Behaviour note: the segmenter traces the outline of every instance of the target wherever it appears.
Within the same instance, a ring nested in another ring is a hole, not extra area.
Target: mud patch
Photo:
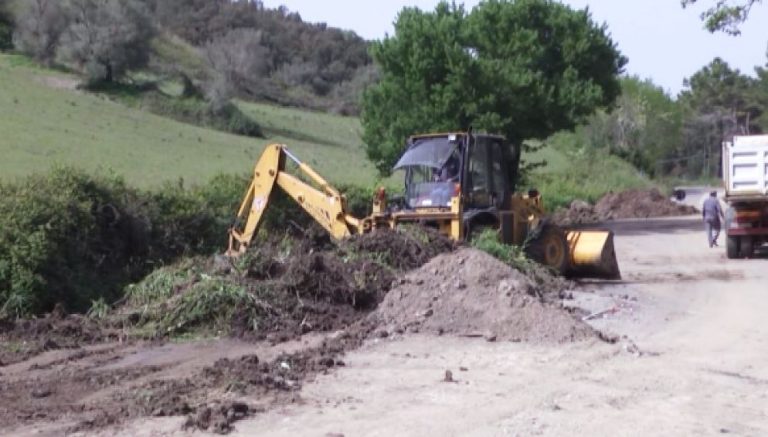
[[[20,320],[8,320],[0,321],[0,367],[23,361],[47,351],[62,349],[74,349],[79,347],[117,339],[119,335],[117,331],[106,329],[99,322],[84,316],[67,314],[62,305],[57,305],[53,312],[40,318]]]
[[[326,373],[337,367],[344,366],[342,356],[348,350],[358,347],[374,331],[375,326],[365,321],[359,321],[351,326],[328,337],[319,346],[307,348],[294,353],[285,353],[269,361],[263,361],[256,355],[251,354],[235,359],[224,358],[205,368],[193,377],[178,379],[159,379],[144,383],[114,395],[111,402],[119,408],[97,409],[98,413],[91,412],[90,418],[82,421],[72,430],[85,431],[117,423],[131,417],[154,416],[187,416],[182,428],[203,430],[219,433],[226,433],[232,430],[236,421],[278,405],[300,402],[299,391],[304,383],[311,380],[318,374]],[[254,399],[259,399],[259,404],[250,404]]]
[[[743,272],[731,271],[723,269],[710,270],[691,273],[675,272],[645,273],[639,273],[629,274],[623,282],[626,283],[665,283],[686,282],[709,281],[716,281],[727,282],[745,279]]]
[[[0,381],[0,420],[7,426],[34,421],[54,421],[62,418],[86,414],[94,410],[106,412],[109,414],[96,414],[102,425],[114,422],[110,417],[115,416],[114,412],[119,411],[120,407],[107,399],[95,399],[90,402],[84,400],[103,390],[128,384],[140,377],[160,371],[160,367],[150,366],[112,371],[95,371],[74,366],[66,366],[51,372],[36,375],[35,377]]]

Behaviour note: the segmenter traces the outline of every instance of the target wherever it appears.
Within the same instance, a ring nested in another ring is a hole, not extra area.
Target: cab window
[[[491,203],[490,195],[491,189],[491,182],[488,143],[481,138],[476,138],[474,142],[470,145],[470,162],[468,174],[468,194],[469,205],[475,208],[488,207]]]

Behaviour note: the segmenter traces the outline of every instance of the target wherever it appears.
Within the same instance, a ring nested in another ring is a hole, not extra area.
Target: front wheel
[[[569,248],[564,230],[554,225],[544,225],[540,232],[527,245],[526,252],[531,259],[551,268],[563,276],[567,272],[569,265]]]

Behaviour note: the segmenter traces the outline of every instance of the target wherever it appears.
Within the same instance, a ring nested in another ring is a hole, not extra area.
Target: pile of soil
[[[555,223],[566,226],[568,225],[596,223],[602,221],[601,217],[596,213],[594,206],[584,201],[576,199],[572,202],[568,208],[559,208],[553,215],[553,219]]]
[[[228,332],[237,337],[255,340],[285,341],[313,331],[327,332],[345,328],[373,310],[388,292],[396,278],[405,271],[418,267],[440,253],[454,249],[454,242],[434,231],[421,228],[408,228],[395,231],[383,230],[353,237],[336,246],[318,245],[314,239],[268,241],[255,246],[238,260],[204,260],[161,271],[137,285],[142,291],[130,296],[119,312],[126,325],[148,332],[147,326],[158,337],[203,331]],[[201,314],[192,317],[193,311]]]
[[[630,190],[618,193],[609,193],[599,199],[594,206],[579,200],[574,201],[568,209],[561,209],[554,214],[554,220],[561,225],[582,224],[618,219],[682,216],[695,214],[699,211],[691,206],[678,204],[664,196],[659,190],[654,188],[649,190]]]
[[[523,274],[483,252],[467,248],[452,253],[440,255],[422,267],[406,275],[399,286],[390,291],[379,307],[371,316],[389,330],[396,332],[414,332],[425,331],[466,336],[483,336],[489,340],[504,340],[543,343],[563,343],[591,338],[599,336],[590,326],[579,320],[560,305],[552,303],[544,295],[560,290],[543,290]]]

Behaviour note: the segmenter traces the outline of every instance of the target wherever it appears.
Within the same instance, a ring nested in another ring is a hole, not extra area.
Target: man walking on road
[[[706,227],[707,235],[710,249],[711,247],[718,246],[717,241],[721,227],[721,219],[724,219],[724,215],[718,199],[717,199],[717,191],[712,191],[709,198],[704,201],[702,213]]]

